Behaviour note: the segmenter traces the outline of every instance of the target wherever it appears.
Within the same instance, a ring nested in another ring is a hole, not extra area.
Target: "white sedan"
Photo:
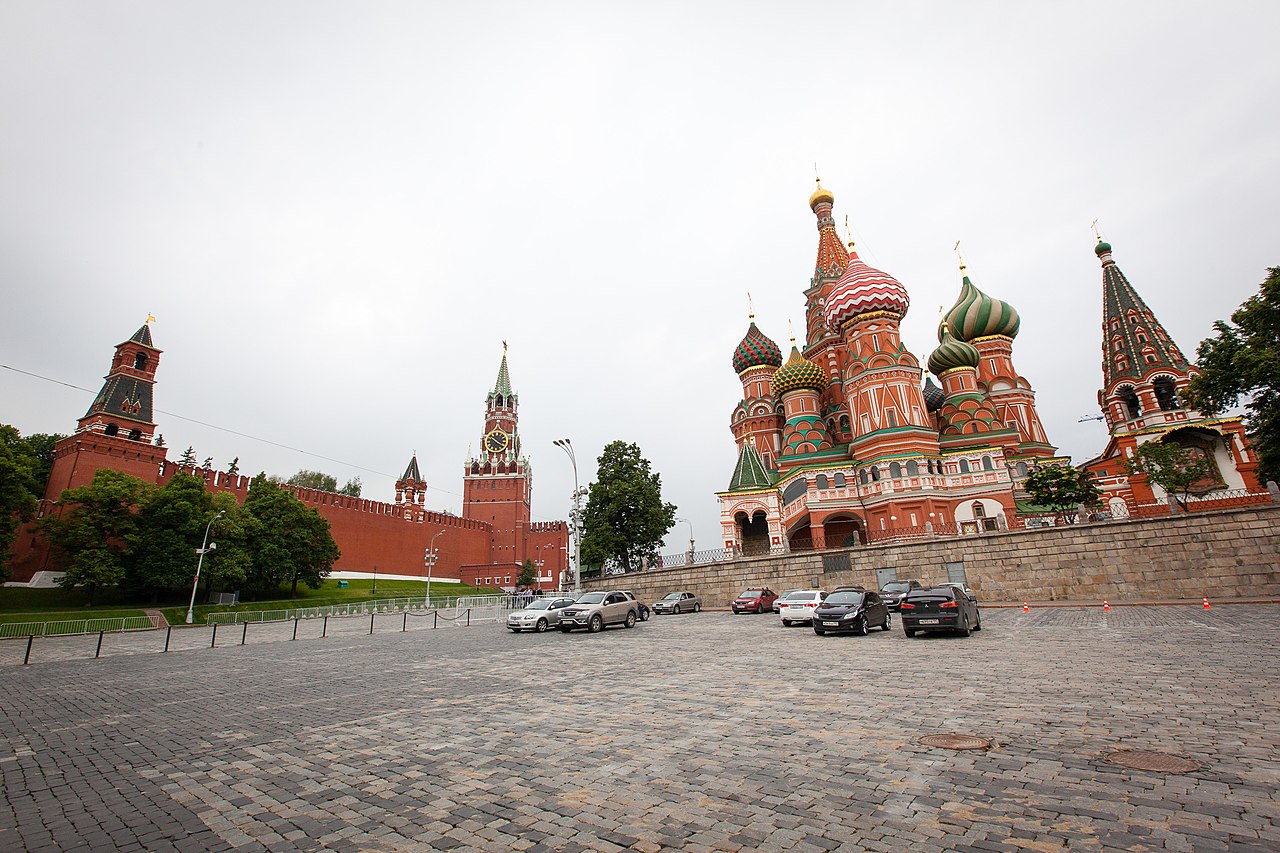
[[[779,602],[779,612],[783,627],[789,627],[794,624],[812,623],[814,609],[829,595],[826,591],[818,589],[794,590],[784,599]]]

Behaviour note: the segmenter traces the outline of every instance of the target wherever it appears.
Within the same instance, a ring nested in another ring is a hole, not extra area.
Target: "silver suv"
[[[617,591],[584,593],[576,602],[560,611],[559,630],[566,633],[576,628],[584,628],[593,633],[601,632],[607,624],[620,624],[628,628],[634,627],[639,617],[639,604],[625,592]]]

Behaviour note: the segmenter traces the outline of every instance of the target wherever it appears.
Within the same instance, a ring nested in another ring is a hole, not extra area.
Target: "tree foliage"
[[[1024,488],[1035,504],[1053,509],[1065,523],[1074,523],[1077,515],[1076,508],[1081,505],[1094,506],[1101,504],[1102,494],[1092,475],[1087,471],[1066,465],[1043,465],[1033,469],[1024,482]]]
[[[302,469],[283,482],[293,486],[346,495],[353,497],[359,497],[362,490],[361,480],[358,476],[349,479],[342,488],[338,488],[335,476],[319,471]]]
[[[179,471],[163,487],[153,490],[138,509],[136,540],[129,543],[130,558],[127,563],[126,585],[131,591],[156,597],[161,591],[187,586],[195,568],[195,549],[202,544],[205,527],[215,513],[212,496],[205,488],[201,478]]]
[[[36,433],[25,436],[24,440],[37,464],[34,474],[38,487],[37,499],[42,497],[52,468],[54,447],[56,443],[67,436],[59,433],[49,434]]]
[[[581,544],[583,564],[612,565],[626,571],[639,569],[644,558],[656,561],[663,538],[674,523],[676,506],[662,501],[660,475],[650,472],[650,463],[642,457],[637,444],[615,441],[605,447],[598,461],[597,481],[591,485],[584,515],[584,533]]]
[[[296,595],[298,582],[302,582],[312,588],[318,588],[340,555],[326,519],[261,474],[252,480],[244,505],[244,543],[250,562],[246,584],[251,594],[262,594],[288,583],[292,595]]]
[[[85,588],[91,604],[96,590],[117,586],[125,582],[135,548],[140,539],[139,510],[154,489],[141,480],[117,471],[103,469],[96,472],[91,484],[62,492],[60,512],[46,517],[41,522],[45,534],[52,544],[65,558],[65,574],[59,583],[66,588]]]
[[[537,571],[533,561],[526,559],[522,564],[516,579],[516,585],[517,589],[531,589],[536,587],[537,583]]]
[[[40,462],[28,441],[23,439],[14,427],[0,424],[0,581],[7,580],[9,573],[7,565],[10,554],[10,547],[16,536],[19,526],[32,518],[47,477],[47,469],[42,480],[39,473]]]
[[[193,447],[189,445],[187,449],[183,453],[179,460],[179,465],[186,467],[194,467],[196,464],[196,454]]]
[[[1171,441],[1149,441],[1139,446],[1133,457],[1124,461],[1130,475],[1141,474],[1170,494],[1185,510],[1192,486],[1213,475],[1214,469],[1208,460]]]
[[[1249,399],[1245,424],[1259,458],[1259,476],[1262,481],[1280,480],[1280,267],[1271,267],[1257,294],[1249,298],[1231,315],[1230,322],[1218,321],[1214,323],[1215,336],[1202,341],[1197,350],[1199,375],[1191,380],[1190,395],[1192,404],[1205,414],[1213,414],[1235,405],[1243,398]]]

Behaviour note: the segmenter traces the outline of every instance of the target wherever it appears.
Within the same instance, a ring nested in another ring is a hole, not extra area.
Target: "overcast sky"
[[[161,360],[155,397],[158,427],[175,456],[189,445],[222,468],[236,455],[244,472],[288,474],[305,467],[363,480],[365,497],[392,501],[394,481],[416,449],[432,508],[460,511],[463,461],[481,436],[483,409],[506,339],[538,521],[565,518],[573,474],[553,439],[571,437],[585,484],[606,442],[637,442],[703,549],[721,542],[716,491],[727,486],[736,455],[727,420],[742,391],[729,359],[746,328],[749,291],[760,327],[786,350],[789,319],[803,335],[803,294],[813,270],[817,230],[807,204],[817,164],[840,223],[848,215],[863,258],[900,279],[913,298],[903,340],[924,362],[940,308],[958,295],[957,238],[976,285],[1022,313],[1013,362],[1032,384],[1049,438],[1079,463],[1104,448],[1105,427],[1078,419],[1099,411],[1101,277],[1089,224],[1097,217],[1121,267],[1187,354],[1280,263],[1280,70],[1275,51],[1280,3],[708,3],[66,2],[6,0],[0,4],[0,363],[88,389],[86,393],[0,368],[0,419],[24,432],[71,432],[99,387],[114,349],[152,313]],[[677,524],[665,550],[683,550],[689,529]]]

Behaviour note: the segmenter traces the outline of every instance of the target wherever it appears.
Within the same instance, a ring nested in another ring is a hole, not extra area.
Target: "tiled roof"
[[[733,476],[729,485],[729,490],[733,491],[766,488],[772,484],[771,478],[764,467],[754,446],[748,442],[744,442],[741,448],[739,458]]]
[[[414,454],[404,473],[401,478],[402,481],[423,482],[419,469],[416,454]]]
[[[1190,364],[1111,257],[1111,245],[1100,242],[1095,250],[1103,266],[1103,351],[1104,387],[1110,387],[1115,380],[1122,378],[1139,379],[1154,368],[1163,368],[1184,376],[1190,368]]]

